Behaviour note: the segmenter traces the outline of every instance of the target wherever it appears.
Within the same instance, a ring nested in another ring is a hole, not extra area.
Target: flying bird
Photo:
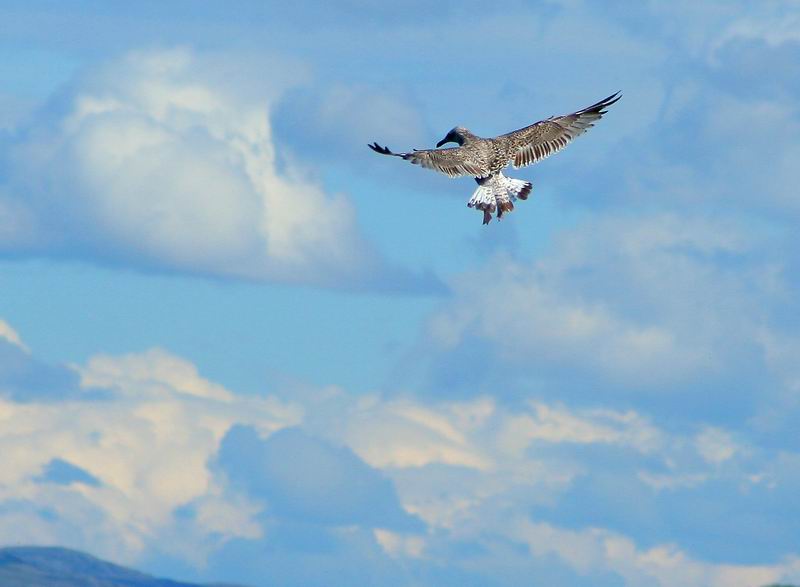
[[[464,127],[456,126],[436,145],[436,149],[415,150],[403,153],[396,153],[376,142],[368,146],[377,153],[399,157],[410,162],[445,174],[450,177],[473,176],[478,186],[466,205],[483,212],[483,225],[489,224],[495,211],[499,220],[506,213],[513,211],[515,200],[526,200],[532,191],[531,182],[505,177],[501,171],[510,163],[515,169],[533,164],[559,151],[575,138],[582,134],[607,112],[606,108],[619,100],[622,94],[618,92],[588,107],[571,114],[551,117],[526,127],[492,138],[480,138]],[[448,143],[456,143],[458,147],[439,148]]]

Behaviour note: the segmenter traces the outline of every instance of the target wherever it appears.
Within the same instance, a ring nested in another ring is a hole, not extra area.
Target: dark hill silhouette
[[[232,585],[215,584],[202,586],[195,584],[157,578],[137,571],[104,561],[82,552],[58,547],[8,547],[0,549],[0,586],[5,587],[236,587]]]

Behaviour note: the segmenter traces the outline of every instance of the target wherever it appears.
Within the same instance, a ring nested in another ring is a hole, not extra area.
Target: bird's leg
[[[483,203],[476,207],[481,210],[482,210],[484,215],[483,218],[483,225],[488,225],[492,218],[492,214],[497,210],[495,204],[489,204]]]
[[[475,181],[480,187],[473,193],[472,198],[468,201],[467,206],[479,210],[483,212],[483,224],[486,225],[491,221],[492,215],[496,210],[495,198],[490,187],[485,185],[493,178],[489,177],[474,177]]]
[[[505,201],[499,201],[497,205],[497,217],[499,221],[505,213],[514,211],[514,208],[513,202],[510,199]]]

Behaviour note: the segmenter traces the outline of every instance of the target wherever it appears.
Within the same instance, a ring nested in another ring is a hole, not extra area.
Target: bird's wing
[[[443,173],[451,177],[466,176],[480,176],[484,174],[481,170],[479,163],[471,160],[472,153],[462,147],[440,149],[418,150],[405,153],[395,153],[386,148],[374,143],[367,146],[378,153],[400,157],[414,164]]]
[[[510,160],[514,167],[522,167],[539,161],[561,150],[571,141],[593,126],[606,112],[605,108],[613,104],[620,99],[622,95],[618,92],[593,105],[571,114],[560,116],[555,116],[518,130],[503,135],[497,138],[504,138],[511,141]]]

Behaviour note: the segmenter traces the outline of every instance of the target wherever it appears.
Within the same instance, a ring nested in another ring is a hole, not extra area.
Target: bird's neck
[[[479,137],[468,131],[461,131],[460,136],[462,140],[462,145],[465,144],[469,143],[479,138]]]

